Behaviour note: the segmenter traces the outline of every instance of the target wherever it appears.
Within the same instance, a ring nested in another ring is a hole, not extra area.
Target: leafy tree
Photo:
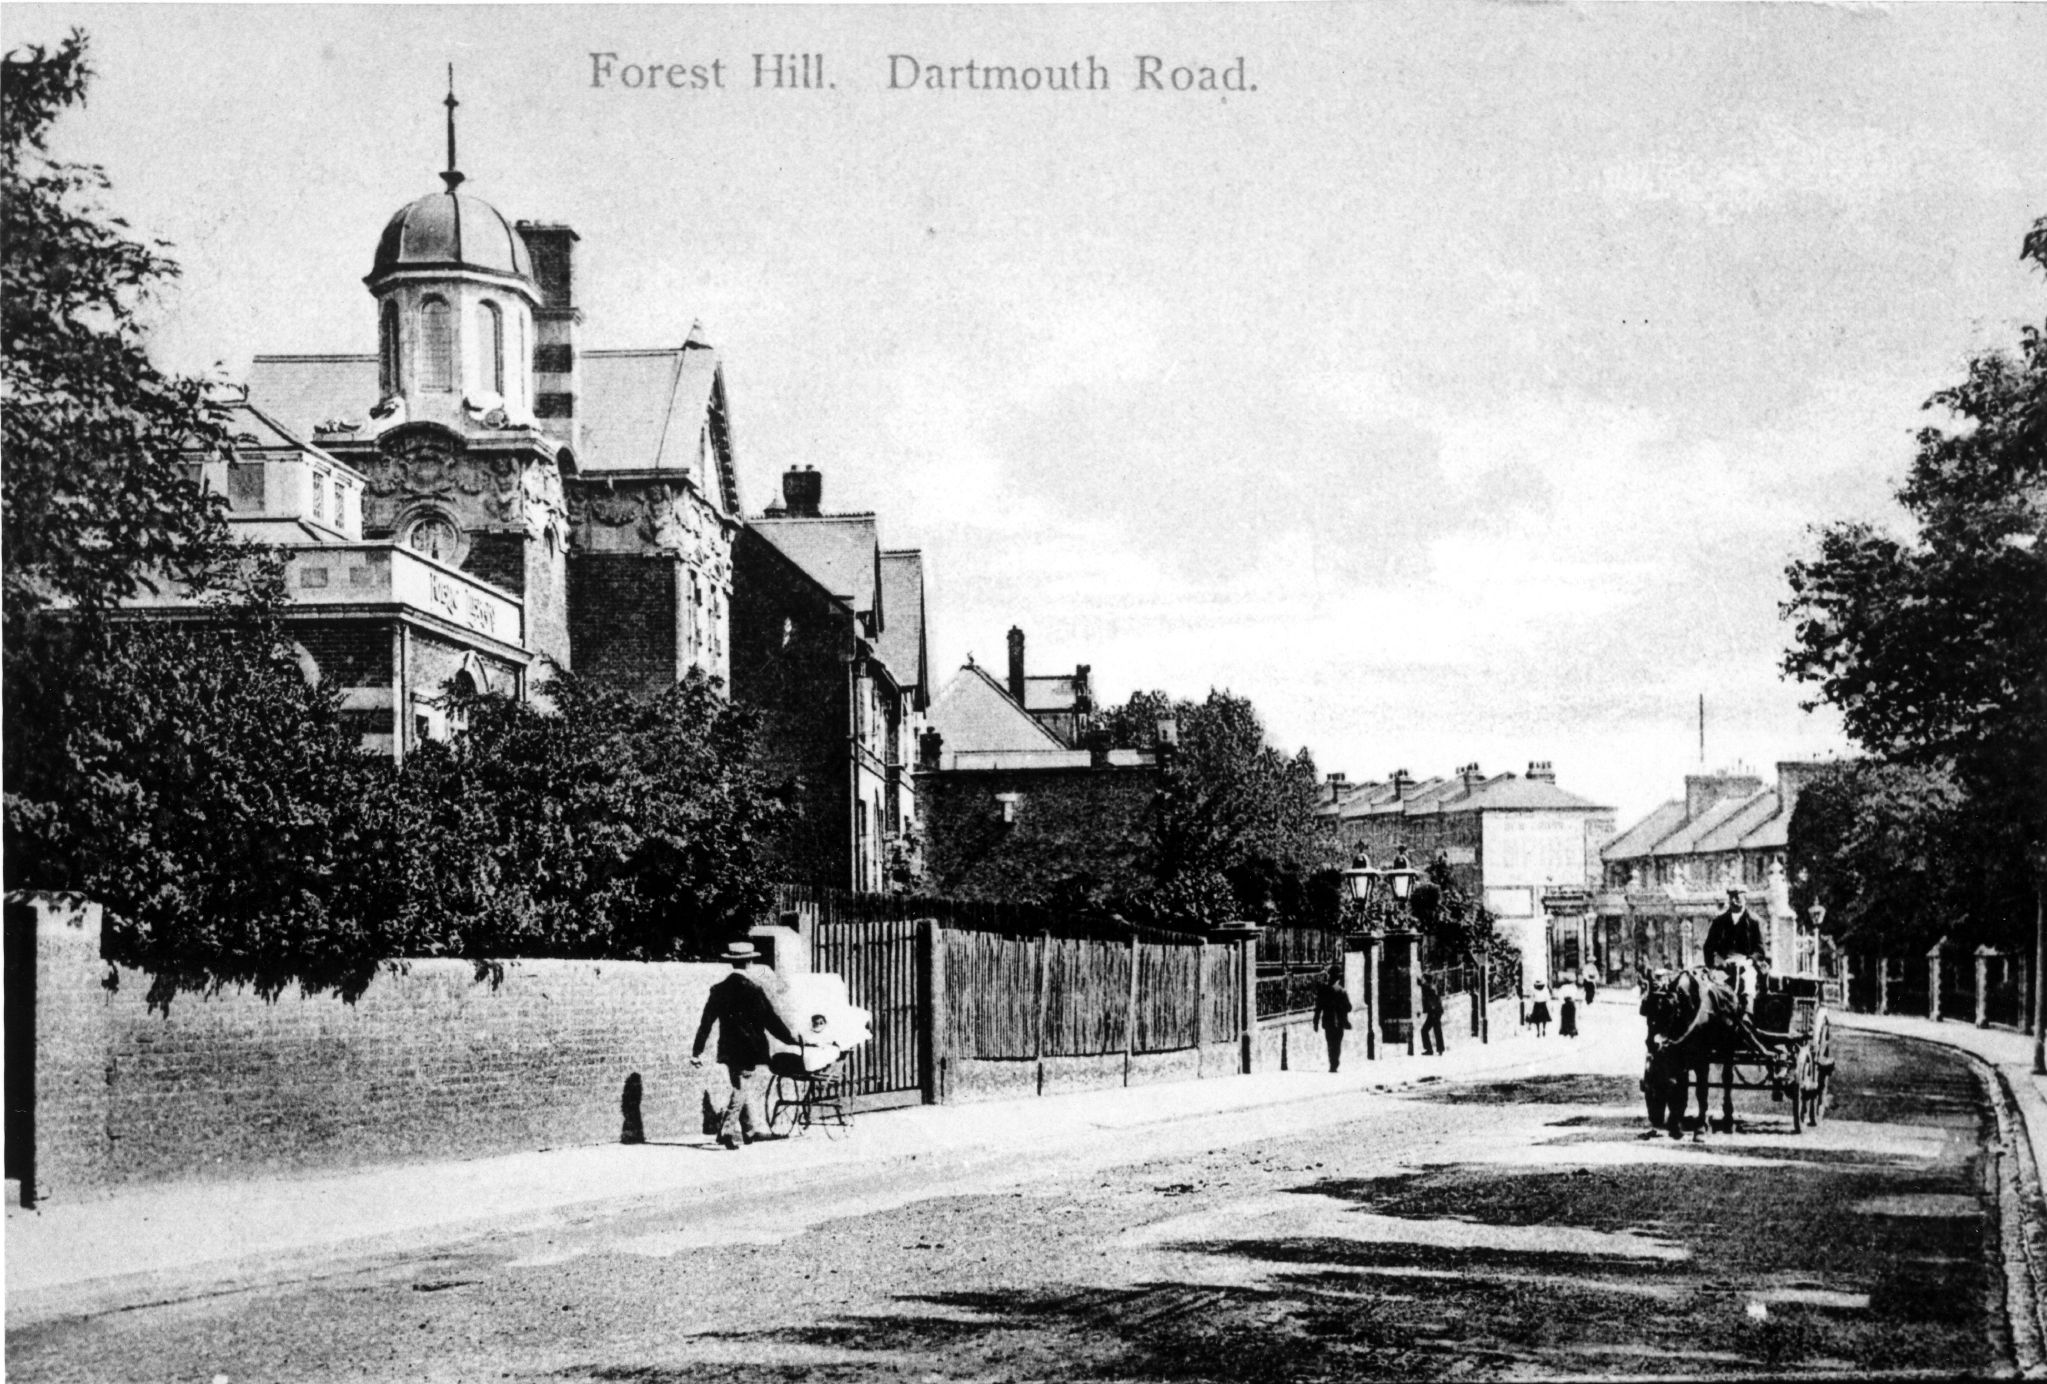
[[[1994,353],[1972,362],[1965,380],[1928,400],[1951,421],[1920,431],[1917,455],[1897,498],[1912,524],[1903,538],[1864,524],[1838,524],[1821,531],[1817,555],[1791,563],[1785,616],[1793,622],[1793,641],[1782,666],[1841,712],[1849,736],[1878,759],[1953,778],[1973,831],[1987,841],[2015,833],[2022,863],[2033,871],[2035,927],[2047,892],[2047,333],[2028,324],[2014,353]],[[2025,240],[2024,256],[2047,270],[2047,218],[2040,220]],[[2003,930],[2013,940],[2023,920],[2011,917]]]
[[[1189,918],[1204,922],[1263,916],[1269,904],[1291,919],[1305,921],[1316,897],[1308,878],[1334,860],[1334,847],[1316,813],[1318,779],[1312,756],[1304,749],[1290,756],[1269,745],[1254,707],[1247,699],[1216,689],[1203,702],[1174,701],[1161,692],[1138,693],[1127,703],[1105,713],[1101,724],[1114,743],[1160,751],[1157,726],[1164,719],[1177,726],[1177,744],[1163,747],[1160,785],[1147,825],[1144,862],[1147,884],[1130,906],[1165,921]]]
[[[177,271],[159,244],[142,244],[98,204],[109,185],[101,168],[48,159],[47,134],[58,112],[83,102],[90,73],[83,34],[75,32],[53,54],[37,46],[9,53],[0,67],[0,402],[4,488],[0,488],[0,568],[9,645],[39,615],[59,603],[76,619],[94,617],[169,578],[202,585],[240,570],[219,507],[186,479],[192,448],[221,450],[226,442],[224,411],[204,381],[166,377],[148,360],[138,314]]]
[[[360,949],[338,939],[329,897],[337,824],[364,768],[327,695],[306,687],[280,623],[283,595],[276,561],[233,542],[219,507],[187,479],[191,464],[227,448],[226,409],[204,382],[166,377],[147,358],[139,315],[176,269],[157,245],[140,243],[99,204],[109,184],[100,168],[52,160],[47,152],[51,122],[84,99],[90,74],[84,37],[76,32],[55,50],[20,49],[0,63],[0,414],[0,601],[4,601],[5,808],[8,885],[92,896],[109,909],[108,957],[149,969],[158,1002],[178,989],[246,981],[271,994],[288,983],[351,983]],[[138,618],[122,604],[170,583],[210,602],[182,622]]]
[[[176,992],[245,983],[270,996],[292,985],[358,994],[380,959],[396,952],[338,906],[336,886],[372,784],[390,765],[364,757],[340,722],[336,694],[307,685],[273,601],[211,605],[197,620],[123,620],[104,630],[100,655],[65,665],[57,655],[76,647],[76,630],[60,621],[43,621],[28,635],[53,647],[29,650],[10,671],[13,694],[63,703],[63,714],[28,728],[10,724],[7,847],[10,875],[42,889],[97,899],[107,909],[104,955],[151,975],[150,1001],[165,1006]]]
[[[773,888],[761,843],[785,810],[755,763],[756,713],[727,701],[700,672],[651,698],[597,685],[555,668],[544,690],[554,713],[500,696],[449,694],[451,719],[464,728],[449,741],[416,748],[368,806],[344,910],[354,917],[391,919],[389,935],[404,940],[409,955],[450,955],[485,961],[517,955],[657,959],[709,955],[765,912]]]
[[[1838,766],[1802,789],[1789,828],[1788,850],[1797,873],[1793,903],[1801,912],[1815,900],[1827,903],[1829,932],[1848,945],[1873,946],[1889,954],[1918,955],[1944,935],[1966,949],[1981,943],[2009,945],[2017,940],[2011,923],[2027,914],[2029,888],[2017,823],[1984,819],[1952,771],[1937,766],[1872,760]]]

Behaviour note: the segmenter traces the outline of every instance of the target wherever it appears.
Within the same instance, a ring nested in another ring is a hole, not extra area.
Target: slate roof
[[[576,402],[582,442],[576,457],[578,474],[586,476],[674,472],[694,478],[703,496],[735,518],[743,512],[729,445],[717,447],[718,476],[698,475],[700,434],[707,421],[721,442],[729,432],[718,354],[694,331],[684,347],[646,350],[586,350],[580,354],[581,398]],[[249,399],[307,436],[332,419],[356,423],[360,439],[375,436],[367,415],[380,398],[378,363],[374,355],[258,355],[249,378]]]
[[[1756,794],[1742,801],[1738,810],[1726,816],[1711,829],[1700,834],[1692,849],[1697,852],[1709,854],[1736,851],[1744,845],[1749,834],[1779,814],[1779,798],[1773,789]]]
[[[832,594],[844,601],[857,613],[869,616],[882,631],[887,624],[881,573],[882,563],[875,517],[872,513],[809,517],[760,518],[749,521],[751,527]]]
[[[957,754],[988,754],[1002,752],[1073,753],[1018,705],[1001,685],[979,666],[970,664],[962,668],[931,703],[927,720],[942,736],[941,754],[948,763]]]
[[[1684,800],[1671,800],[1660,805],[1641,820],[1613,839],[1600,851],[1604,860],[1615,861],[1649,856],[1656,845],[1683,824],[1685,813]]]
[[[879,657],[901,687],[912,691],[912,708],[921,711],[930,705],[923,563],[920,550],[902,550],[881,553],[881,577],[882,599],[888,618],[877,640]]]
[[[1659,857],[1695,854],[1702,850],[1700,843],[1739,815],[1752,802],[1752,795],[1721,800],[1685,823],[1657,844],[1649,854]]]

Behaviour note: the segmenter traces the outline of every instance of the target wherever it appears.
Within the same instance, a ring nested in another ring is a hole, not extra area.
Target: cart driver
[[[1767,964],[1760,924],[1745,906],[1745,891],[1739,884],[1727,887],[1727,907],[1712,919],[1704,946],[1704,961],[1707,966],[1725,968],[1734,984],[1739,1011],[1745,1018],[1752,1014],[1759,967]]]

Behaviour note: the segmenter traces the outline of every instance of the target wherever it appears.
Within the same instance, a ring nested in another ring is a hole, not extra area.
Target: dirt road
[[[1985,1373],[2008,1369],[1985,1094],[1957,1055],[1893,1040],[1843,1034],[1837,1090],[1824,1125],[1794,1137],[1782,1106],[1748,1095],[1737,1131],[1698,1145],[1647,1136],[1633,1077],[1637,1032],[1618,1007],[1595,1011],[1576,1072],[1275,1108],[1247,1128],[1241,1117],[1104,1133],[1097,1146],[1037,1158],[1020,1128],[1014,1158],[969,1166],[917,1161],[706,1205],[603,1216],[549,1235],[507,1236],[289,1287],[34,1327],[9,1337],[8,1371],[14,1379],[700,1381],[728,1378],[1171,1379],[1413,1378],[1554,1375]]]

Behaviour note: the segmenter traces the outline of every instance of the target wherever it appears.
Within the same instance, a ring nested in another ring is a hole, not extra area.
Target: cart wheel
[[[791,1133],[798,1121],[802,1107],[802,1088],[777,1075],[770,1088],[767,1100],[767,1117],[770,1134],[786,1137]]]

